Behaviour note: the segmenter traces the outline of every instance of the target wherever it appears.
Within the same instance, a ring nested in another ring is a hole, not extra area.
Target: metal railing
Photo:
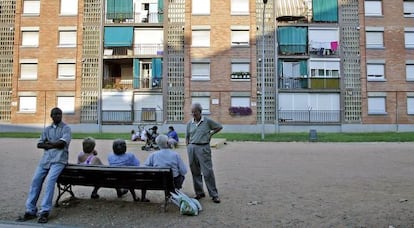
[[[147,77],[142,76],[139,78],[132,78],[122,79],[119,77],[109,77],[104,79],[103,82],[103,89],[114,89],[121,90],[142,89],[162,89],[162,80],[161,78],[157,78]]]
[[[280,77],[279,80],[279,89],[340,89],[340,78],[338,77],[331,77],[333,78],[326,77],[322,77],[316,78],[312,77],[308,78],[300,77]]]
[[[316,124],[314,123],[321,124],[326,124],[339,123],[341,118],[340,119],[341,110],[279,110],[279,123],[284,124]]]
[[[135,110],[102,110],[102,124],[125,124],[142,123],[149,124],[162,123],[164,119],[163,118],[163,110],[155,108],[141,108],[143,109]]]
[[[161,43],[155,43],[151,44],[134,44],[133,48],[134,54],[135,55],[163,55],[163,44]]]
[[[161,18],[158,16],[161,14],[152,12],[150,13],[145,12],[140,11],[142,12],[126,13],[122,14],[116,13],[110,13],[106,12],[105,14],[106,16],[105,23],[109,24],[116,23],[162,23]]]
[[[133,120],[133,112],[129,110],[102,110],[102,124],[132,124]]]
[[[105,78],[103,82],[103,88],[106,89],[116,89],[120,90],[131,89],[133,88],[133,79],[122,79],[119,77],[107,77],[109,78]]]
[[[307,55],[308,53],[308,45],[287,45],[279,44],[278,49],[279,56],[280,55]]]

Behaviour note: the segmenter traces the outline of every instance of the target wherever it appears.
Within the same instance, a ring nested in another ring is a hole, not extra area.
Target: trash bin
[[[317,137],[317,131],[315,129],[311,129],[309,133],[309,141],[312,142],[316,142],[318,140]]]

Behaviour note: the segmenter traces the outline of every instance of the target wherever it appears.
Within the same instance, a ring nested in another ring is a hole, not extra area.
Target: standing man
[[[53,124],[45,128],[41,135],[37,145],[37,148],[45,150],[34,174],[26,203],[26,210],[24,215],[20,217],[16,220],[21,222],[37,218],[38,211],[37,204],[41,191],[44,180],[46,179],[45,190],[43,198],[41,202],[39,214],[38,223],[47,223],[48,221],[49,214],[52,208],[53,196],[57,179],[64,168],[68,161],[68,150],[71,139],[71,128],[62,121],[62,110],[56,107],[51,110],[50,116],[53,120]]]
[[[195,198],[198,200],[206,196],[203,189],[203,177],[208,190],[209,195],[216,204],[221,202],[217,191],[211,156],[210,140],[213,135],[222,130],[222,125],[219,123],[202,115],[202,106],[198,103],[193,103],[191,110],[193,118],[187,123],[186,136],[186,141],[189,163],[190,169],[192,173],[194,189],[196,194]]]

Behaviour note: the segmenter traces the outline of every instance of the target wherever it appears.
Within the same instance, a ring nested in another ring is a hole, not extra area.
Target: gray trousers
[[[200,194],[204,193],[203,186],[203,177],[209,193],[210,197],[214,197],[218,196],[212,162],[211,155],[211,149],[209,144],[202,145],[190,144],[187,146],[187,150],[188,156],[190,169],[192,173],[193,182],[194,188],[196,194]]]

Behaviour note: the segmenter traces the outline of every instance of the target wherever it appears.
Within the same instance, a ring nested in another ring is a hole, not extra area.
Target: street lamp
[[[262,127],[261,138],[263,141],[265,137],[265,89],[265,69],[264,71],[265,54],[265,12],[267,1],[268,0],[263,0],[263,7],[262,26],[262,51],[261,66],[262,70],[261,77],[261,118]]]

